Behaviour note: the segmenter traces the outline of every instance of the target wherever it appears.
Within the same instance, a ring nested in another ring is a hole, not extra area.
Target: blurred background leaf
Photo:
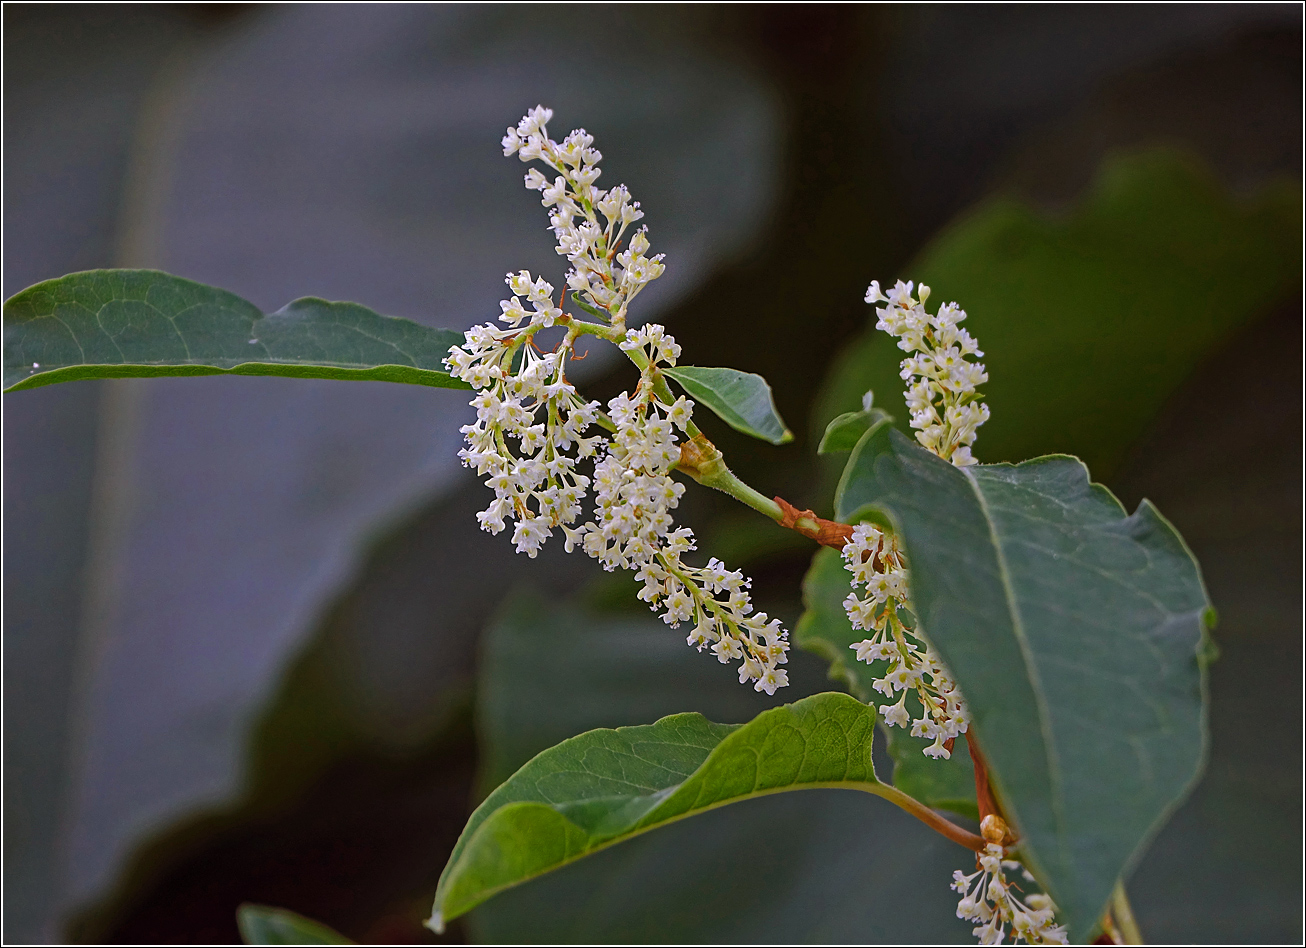
[[[237,915],[239,928],[245,944],[258,945],[354,944],[353,942],[326,926],[300,915],[283,909],[247,903],[239,907]]]
[[[1177,386],[1237,330],[1295,294],[1299,288],[1301,189],[1281,182],[1248,199],[1229,195],[1192,156],[1165,150],[1112,156],[1102,167],[1091,190],[1077,207],[1052,218],[1007,197],[989,200],[946,228],[902,274],[886,274],[882,284],[901,277],[931,286],[931,307],[956,299],[968,313],[966,327],[980,342],[990,379],[983,389],[992,414],[977,450],[982,462],[1019,461],[1056,452],[1079,455],[1098,479],[1110,476]],[[898,372],[903,353],[888,334],[874,330],[874,318],[866,334],[841,354],[817,406],[816,422],[823,426],[839,412],[854,409],[868,388],[909,432]]]

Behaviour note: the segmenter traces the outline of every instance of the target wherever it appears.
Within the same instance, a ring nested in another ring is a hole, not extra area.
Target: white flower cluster
[[[675,528],[671,513],[685,488],[668,475],[680,458],[676,432],[689,428],[694,403],[683,396],[670,405],[658,398],[654,388],[658,364],[674,365],[681,349],[661,326],[651,324],[628,332],[620,348],[639,352],[647,363],[634,394],[623,393],[609,401],[609,411],[617,430],[608,444],[606,456],[595,465],[595,520],[573,530],[565,527],[568,551],[578,544],[607,569],[633,569],[644,587],[638,595],[673,628],[690,621],[696,625],[687,642],[700,650],[709,645],[722,663],[740,659],[740,682],[754,681],[754,689],[772,694],[787,683],[787,673],[778,666],[787,662],[788,639],[778,620],[769,620],[765,613],[752,614],[748,580],[714,558],[701,568],[682,563],[681,555],[695,548],[693,531],[686,527]]]
[[[584,402],[564,377],[564,364],[568,351],[561,346],[557,352],[536,353],[533,332],[552,325],[561,312],[551,304],[552,285],[523,271],[506,277],[514,296],[503,303],[501,320],[513,328],[503,330],[486,323],[466,331],[464,345],[453,347],[446,361],[452,375],[471,384],[478,391],[471,403],[477,410],[477,421],[462,428],[468,446],[458,453],[465,466],[475,468],[495,492],[495,500],[476,516],[483,530],[497,535],[510,519],[516,521],[513,539],[517,551],[534,557],[555,526],[566,528],[578,518],[590,479],[576,472],[576,459],[592,456],[605,441],[602,437],[583,437],[598,415],[598,402]],[[526,296],[535,311],[529,314],[522,308],[519,296]],[[524,318],[529,320],[527,327],[517,329]],[[567,455],[574,445],[575,457]]]
[[[975,463],[970,446],[975,440],[977,428],[990,418],[989,408],[981,402],[977,386],[988,380],[983,364],[967,361],[967,357],[984,355],[967,331],[957,326],[967,315],[954,303],[945,304],[931,317],[923,307],[931,291],[924,283],[918,287],[918,299],[912,297],[913,283],[900,281],[885,295],[876,281],[870,284],[865,299],[867,303],[884,302],[889,305],[877,309],[877,328],[899,338],[898,347],[909,353],[920,353],[901,361],[901,377],[909,383],[905,396],[918,441],[929,450],[960,467]]]
[[[926,756],[950,758],[952,740],[967,731],[969,720],[966,704],[946,668],[915,630],[906,629],[898,612],[910,610],[909,583],[905,558],[894,537],[873,524],[856,524],[852,536],[842,550],[846,568],[853,574],[852,590],[843,603],[853,628],[873,633],[872,637],[852,645],[858,660],[870,663],[887,661],[883,676],[875,681],[872,687],[889,698],[901,691],[897,703],[880,707],[883,720],[890,726],[911,727],[911,734],[934,742],[923,750]],[[916,693],[922,708],[921,716],[913,721],[906,705],[908,693]],[[865,587],[865,597],[858,596],[857,586]]]
[[[477,469],[496,498],[477,518],[483,530],[497,534],[513,519],[516,549],[533,557],[556,527],[563,531],[568,553],[579,547],[608,569],[631,569],[644,584],[639,596],[672,627],[694,622],[688,644],[710,648],[722,663],[740,659],[740,679],[769,694],[786,685],[787,633],[764,613],[753,614],[746,578],[712,558],[704,568],[682,563],[681,555],[695,548],[692,530],[675,527],[672,515],[685,488],[668,475],[681,458],[676,432],[691,432],[694,403],[684,396],[670,402],[658,366],[675,364],[681,349],[658,324],[623,332],[627,304],[646,284],[663,273],[662,255],[647,258],[648,239],[644,228],[630,234],[626,250],[619,250],[630,226],[644,215],[623,185],[606,192],[594,187],[601,156],[584,130],[573,131],[561,144],[548,139],[546,125],[553,112],[537,106],[503,140],[504,154],[544,162],[559,174],[552,183],[535,169],[526,174],[526,187],[541,191],[561,253],[572,263],[567,283],[583,309],[605,321],[599,335],[616,340],[643,372],[633,395],[624,392],[609,402],[611,440],[584,434],[601,416],[598,403],[584,401],[566,380],[564,369],[581,325],[552,301],[553,286],[524,271],[506,277],[512,296],[501,303],[503,328],[488,324],[473,327],[445,360],[452,374],[475,387],[476,423],[462,427],[468,446],[459,453],[465,465]],[[592,480],[576,471],[576,463],[607,448],[593,466],[594,518],[575,527]],[[570,329],[554,352],[540,352],[534,334],[557,324]]]
[[[1013,942],[1022,940],[1031,945],[1068,944],[1066,928],[1054,924],[1055,906],[1047,895],[1039,893],[1030,894],[1023,901],[1012,892],[1013,886],[1006,881],[1004,871],[1021,870],[1026,881],[1033,883],[1034,877],[1017,862],[1003,859],[1002,845],[990,842],[977,857],[978,870],[968,875],[959,870],[954,871],[952,888],[962,896],[957,909],[957,917],[979,923],[972,931],[982,945],[1001,944],[1010,925]]]
[[[557,239],[557,251],[573,265],[566,278],[571,291],[618,323],[624,320],[627,305],[643,287],[663,273],[662,255],[646,256],[649,244],[645,227],[632,232],[626,250],[618,251],[628,228],[645,215],[623,184],[606,191],[593,186],[601,173],[598,164],[603,155],[592,147],[593,137],[583,129],[573,130],[560,144],[548,138],[547,123],[553,116],[552,110],[539,106],[529,111],[515,128],[509,127],[502,143],[505,157],[516,153],[524,163],[538,159],[558,174],[553,181],[534,168],[525,175],[526,188],[542,193],[542,204],[550,210],[550,227]]]

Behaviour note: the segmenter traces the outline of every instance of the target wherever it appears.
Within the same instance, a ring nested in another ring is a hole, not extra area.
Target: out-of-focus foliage
[[[1071,210],[1053,218],[1007,197],[986,201],[943,231],[900,276],[930,285],[932,304],[956,300],[969,315],[966,327],[979,341],[990,378],[983,389],[992,413],[974,448],[983,461],[1016,461],[1060,451],[1078,455],[1100,479],[1108,477],[1178,385],[1233,332],[1294,292],[1299,285],[1301,192],[1295,184],[1276,185],[1249,199],[1230,195],[1190,156],[1162,150],[1117,157],[1104,163],[1090,192]],[[865,334],[839,356],[814,414],[819,425],[856,406],[867,388],[890,413],[901,408],[900,352],[888,335],[874,330],[874,315]]]
[[[860,290],[870,278],[917,277],[905,263],[942,223],[996,187],[1061,207],[1074,202],[1105,149],[1172,140],[1197,149],[1243,196],[1277,172],[1300,177],[1300,20],[1271,6],[1025,7],[997,17],[986,8],[728,8],[720,35],[747,35],[744,69],[780,94],[782,125],[766,109],[741,110],[734,49],[717,50],[708,98],[682,80],[701,66],[698,33],[679,16],[618,12],[603,34],[674,36],[672,57],[648,50],[577,76],[531,36],[555,14],[464,8],[335,8],[167,7],[167,17],[232,17],[211,35],[187,26],[179,48],[159,6],[115,18],[77,12],[27,30],[6,6],[6,292],[58,273],[104,266],[160,266],[236,289],[266,309],[304,292],[347,298],[442,325],[492,314],[502,270],[554,259],[515,177],[483,162],[488,116],[565,98],[627,172],[662,236],[678,225],[676,305],[658,314],[695,360],[765,371],[787,416],[800,419],[835,344],[866,324]],[[394,528],[395,542],[338,565],[361,534],[323,519],[365,481],[370,524],[419,450],[451,460],[455,447],[429,425],[429,405],[456,392],[226,378],[150,383],[135,415],[120,410],[133,382],[56,386],[6,404],[6,535],[25,537],[25,557],[6,560],[6,800],[24,831],[6,834],[6,937],[58,939],[69,908],[118,886],[82,939],[123,941],[234,940],[233,906],[244,900],[291,905],[368,942],[414,937],[461,823],[477,752],[446,712],[469,701],[474,644],[486,614],[518,576],[570,590],[593,564],[529,561],[474,529],[479,486],[459,489]],[[1145,935],[1160,942],[1299,940],[1301,753],[1260,722],[1300,715],[1300,314],[1289,299],[1285,319],[1241,329],[1236,348],[1220,344],[1167,416],[1131,447],[1110,483],[1124,499],[1153,498],[1194,546],[1220,611],[1222,659],[1212,669],[1212,768],[1129,880]],[[888,805],[860,794],[814,791],[742,803],[644,836],[496,897],[453,934],[505,941],[971,941],[945,882],[958,851]],[[587,728],[646,722],[706,699],[715,662],[695,660],[656,620],[589,616],[587,629],[627,621],[613,663],[630,669],[652,641],[666,646],[659,672],[581,686],[563,676],[532,682],[535,702],[504,716],[547,746]],[[702,549],[753,571],[758,589],[795,589],[810,545],[746,511],[722,510],[690,491]],[[161,475],[128,483],[144,501],[125,560],[85,556],[88,499],[112,494],[92,454],[121,446],[129,429],[143,434],[132,457]],[[721,431],[728,459],[754,485],[815,507],[831,497],[800,456]],[[274,824],[243,800],[219,841],[195,829],[245,770],[287,808]],[[119,563],[130,621],[85,625],[83,580]],[[760,236],[762,252],[704,282],[695,282],[746,233]],[[824,341],[806,349],[775,344],[797,321]],[[127,666],[83,676],[85,655],[118,652]],[[993,363],[985,312],[957,293]],[[896,414],[901,385],[890,370],[876,402]],[[677,137],[696,145],[665,175],[665,147]],[[979,457],[996,455],[998,417],[980,433]],[[920,751],[892,742],[898,780]],[[820,420],[860,404],[860,382]],[[883,906],[916,906],[908,931]],[[277,687],[269,676],[310,640]],[[778,143],[791,158],[782,177],[772,172]],[[614,580],[609,601],[629,600],[630,583]],[[659,681],[686,684],[657,705]],[[703,231],[699,211],[733,229]],[[174,495],[188,485],[212,504]],[[719,699],[743,692],[727,678]],[[735,314],[757,335],[742,341]]]
[[[354,942],[325,925],[288,910],[247,903],[238,908],[237,916],[239,929],[246,945],[281,945],[354,944]]]

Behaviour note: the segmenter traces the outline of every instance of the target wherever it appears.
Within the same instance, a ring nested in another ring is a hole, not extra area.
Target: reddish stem
[[[968,728],[965,735],[973,764],[977,801],[981,822],[989,815],[998,816],[1009,829],[1003,841],[1003,846],[1012,845],[1016,840],[1010,829],[1010,824],[1001,811],[993,794],[986,760],[980,748],[972,730]]]
[[[783,512],[783,517],[778,522],[780,526],[793,530],[814,540],[822,545],[842,550],[852,536],[853,526],[818,517],[812,510],[800,510],[777,495],[773,499]]]

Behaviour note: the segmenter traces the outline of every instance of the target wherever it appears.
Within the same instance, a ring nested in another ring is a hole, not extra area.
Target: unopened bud
[[[1008,826],[1002,818],[995,814],[989,814],[982,819],[980,827],[983,838],[989,843],[1000,844],[1008,834]]]

